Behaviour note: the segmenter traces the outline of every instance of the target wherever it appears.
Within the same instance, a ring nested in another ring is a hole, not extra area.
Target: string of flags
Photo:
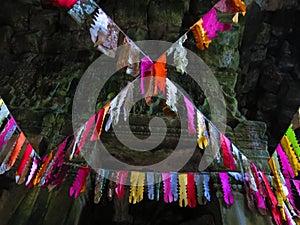
[[[93,0],[74,1],[68,0],[52,0],[54,5],[70,8],[69,13],[78,23],[83,23],[87,15],[91,15],[96,10],[95,18],[90,30],[91,38],[98,50],[111,57],[115,57],[115,51],[117,47],[120,33],[124,34],[124,43],[128,46],[120,56],[116,67],[121,68],[126,67],[126,72],[138,78],[134,81],[129,83],[115,98],[96,113],[71,136],[66,138],[58,147],[42,157],[37,154],[18,126],[2,99],[0,99],[0,154],[2,162],[0,168],[0,175],[16,166],[16,182],[20,184],[24,183],[28,187],[33,186],[46,187],[50,190],[60,187],[71,169],[74,169],[73,158],[79,155],[86,142],[99,140],[103,130],[108,131],[113,123],[118,123],[122,109],[126,121],[133,104],[133,90],[137,79],[141,79],[140,90],[150,105],[149,93],[161,93],[166,95],[166,103],[173,111],[177,112],[179,98],[183,99],[187,112],[189,134],[197,134],[197,142],[200,149],[204,149],[210,145],[214,152],[217,164],[227,169],[216,173],[222,188],[224,201],[227,206],[234,204],[234,197],[232,192],[231,177],[242,183],[246,191],[246,196],[249,208],[258,210],[262,215],[266,215],[267,209],[271,210],[274,221],[278,225],[286,221],[290,224],[299,224],[298,210],[295,205],[292,184],[300,195],[299,181],[295,179],[299,171],[299,143],[293,131],[289,129],[269,162],[274,177],[269,177],[252,162],[196,108],[192,102],[168,79],[165,59],[166,55],[174,54],[174,63],[179,73],[184,73],[188,62],[183,44],[186,39],[186,34],[180,37],[167,52],[154,62],[145,54],[140,63],[135,63],[142,52],[131,40],[97,5]],[[142,201],[146,194],[149,200],[162,200],[167,203],[178,202],[181,207],[188,206],[192,208],[211,200],[211,181],[214,176],[208,172],[190,172],[186,173],[172,172],[165,172],[159,173],[135,171],[115,171],[101,168],[96,171],[94,203],[99,203],[104,194],[110,200],[115,194],[119,200],[124,198],[126,181],[130,183],[129,197],[128,201],[133,204]],[[220,0],[214,7],[190,28],[195,38],[197,47],[202,50],[208,47],[213,38],[217,38],[217,31],[231,30],[231,25],[222,23],[218,19],[218,13],[234,13],[233,21],[237,22],[238,12],[245,14],[246,8],[243,2],[239,0]],[[77,174],[70,189],[70,196],[76,198],[85,191],[87,179],[92,169],[87,165],[78,165]],[[105,124],[105,116],[109,118]],[[142,82],[147,80],[152,82]]]
[[[298,212],[294,200],[300,193],[299,180],[292,179],[299,173],[299,165],[293,169],[294,157],[299,161],[297,154],[292,154],[295,149],[299,148],[299,143],[290,127],[283,139],[294,143],[294,147],[290,145],[282,145],[289,148],[278,147],[269,162],[273,175],[271,183],[269,177],[244,155],[238,149],[227,137],[216,130],[210,123],[206,136],[207,141],[210,145],[212,139],[219,140],[220,151],[216,150],[219,154],[218,163],[223,163],[227,169],[222,172],[189,172],[185,173],[173,172],[163,172],[119,171],[104,169],[96,170],[94,203],[99,203],[102,197],[106,195],[109,200],[115,195],[120,199],[124,198],[126,181],[130,183],[130,193],[128,201],[133,204],[141,202],[146,194],[150,200],[162,200],[167,203],[178,202],[181,207],[188,206],[192,208],[211,200],[211,178],[217,176],[222,187],[224,202],[229,206],[235,203],[231,183],[233,178],[245,187],[248,206],[253,210],[257,208],[262,215],[266,215],[269,208],[277,225],[289,220],[294,225],[298,222]],[[85,141],[100,138],[102,126],[104,126],[104,118],[110,104],[105,105],[96,115],[91,117],[96,123],[91,126],[91,120],[87,121],[72,138],[68,137],[58,146],[57,150],[53,150],[43,157],[39,156],[32,147],[16,123],[2,99],[0,115],[1,127],[0,139],[4,140],[0,153],[6,154],[2,162],[0,169],[1,174],[16,166],[16,183],[20,184],[25,183],[26,186],[48,187],[49,191],[60,187],[68,174],[74,168],[71,159],[79,155]],[[78,165],[76,177],[70,189],[70,196],[76,198],[85,191],[87,179],[92,169],[86,165]],[[276,152],[282,161],[282,155],[286,154],[285,163],[280,164]],[[290,185],[294,185],[298,193],[293,193]],[[242,166],[237,170],[238,164]],[[20,165],[15,165],[18,160]],[[202,115],[198,111],[196,115]],[[205,121],[204,116],[201,121]],[[204,127],[203,122],[200,127]],[[195,123],[190,125],[195,127]],[[13,131],[10,127],[15,127]],[[289,159],[287,154],[291,154]]]

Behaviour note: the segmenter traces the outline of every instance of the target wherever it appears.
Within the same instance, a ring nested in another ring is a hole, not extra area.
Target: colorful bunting
[[[246,170],[246,184],[245,188],[249,187],[250,198],[255,196],[257,207],[261,213],[265,214],[266,209],[265,198],[270,202],[274,220],[279,225],[284,219],[290,224],[295,224],[292,217],[296,214],[293,210],[294,204],[291,191],[291,183],[287,176],[293,177],[297,175],[300,168],[299,163],[299,144],[291,127],[286,133],[276,151],[280,158],[283,174],[281,174],[279,162],[276,155],[271,158],[269,162],[274,177],[275,189],[275,196],[266,176],[251,162],[243,155],[241,165],[247,160],[246,165],[240,167]],[[201,205],[204,196],[207,201],[211,201],[209,185],[210,178],[209,174],[187,173],[166,173],[114,171],[109,176],[116,178],[116,184],[112,181],[108,182],[108,198],[112,199],[114,192],[120,200],[124,195],[124,186],[128,176],[131,184],[129,202],[135,204],[143,199],[145,181],[147,177],[148,191],[148,199],[160,200],[160,183],[163,179],[164,199],[165,203],[179,200],[179,205],[195,207],[197,201]],[[38,156],[29,143],[24,152],[16,173],[16,182],[25,181],[26,174],[31,170],[26,180],[26,187],[32,183],[36,186],[60,186],[71,165],[64,164],[67,140],[61,144],[53,158],[53,151],[44,157],[40,166]],[[120,28],[97,5],[93,0],[84,0],[75,2],[74,0],[56,0],[53,5],[71,8],[69,12],[78,23],[83,23],[86,16],[91,14],[97,7],[98,9],[90,29],[91,38],[97,49],[110,57],[114,57],[118,42]],[[231,146],[235,155],[241,155],[237,148],[206,119],[201,113],[197,110],[197,131],[194,124],[195,107],[187,97],[183,96],[186,105],[188,117],[188,128],[190,134],[197,134],[198,146],[203,149],[210,145],[218,162],[222,161],[219,151],[221,145],[224,165],[231,170],[236,170],[236,163],[232,153]],[[72,149],[69,159],[79,154],[95,122],[95,126],[90,141],[99,140],[106,114],[109,108],[110,117],[105,127],[107,131],[112,123],[117,124],[122,105],[124,110],[124,120],[128,119],[130,110],[133,104],[133,82],[130,82],[120,93],[117,97],[89,119],[87,123],[78,130],[73,140]],[[176,103],[179,92],[175,85],[167,78],[166,61],[166,54],[164,54],[154,63],[146,55],[141,61],[141,91],[150,102],[152,94],[167,93],[167,103],[173,111],[177,111]],[[231,24],[224,24],[219,21],[217,11],[225,13],[236,13],[232,20],[236,21],[239,12],[246,13],[245,4],[239,0],[220,0],[216,5],[190,28],[193,33],[199,49],[203,50],[208,47],[212,39],[217,37],[218,33],[231,29]],[[117,66],[118,69],[125,67],[128,74],[137,76],[139,71],[138,62],[141,51],[133,44],[126,34],[124,40],[127,49],[120,54]],[[7,122],[0,134],[0,149],[1,151],[11,138],[17,127],[13,118],[9,116],[9,112],[0,98],[0,123]],[[174,52],[174,64],[181,73],[185,73],[188,62],[183,44],[187,37],[185,33],[171,48],[167,53],[169,55]],[[80,166],[76,177],[70,190],[70,196],[78,197],[85,189],[86,181],[91,169],[87,167]],[[25,135],[21,132],[12,150],[7,156],[5,162],[5,169],[13,167],[26,140]],[[105,186],[109,171],[102,169],[96,175],[95,203],[100,202]],[[234,200],[230,187],[228,172],[218,172],[221,181],[224,194],[224,200],[228,206],[233,204]],[[298,192],[300,188],[298,180],[292,180]],[[281,214],[281,218],[278,217],[278,208]],[[205,125],[208,121],[208,131]],[[289,204],[289,198],[292,205]]]

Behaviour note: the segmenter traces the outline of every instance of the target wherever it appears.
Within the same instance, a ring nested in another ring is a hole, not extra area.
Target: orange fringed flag
[[[154,91],[154,95],[157,95],[158,93],[158,89],[164,94],[165,94],[166,84],[167,71],[166,66],[166,62],[167,58],[166,57],[166,53],[164,53],[164,54],[160,56],[154,64],[153,66],[154,70],[155,78]]]
[[[201,50],[205,50],[204,49],[209,47],[209,45],[211,42],[211,40],[209,40],[207,33],[203,27],[203,20],[202,18],[199,20],[191,27],[190,28],[192,31],[196,42],[196,46]]]
[[[245,15],[246,13],[246,6],[244,2],[240,0],[231,0],[231,4],[235,11],[236,12],[242,12],[242,15]]]
[[[33,185],[36,186],[40,183],[41,179],[43,176],[52,158],[53,154],[53,149],[49,154],[45,156],[43,161],[44,161],[39,170],[33,181]]]
[[[23,132],[21,132],[17,140],[14,148],[13,151],[12,151],[8,161],[7,164],[8,167],[12,167],[16,161],[17,158],[20,153],[21,150],[24,143],[26,139],[26,138]]]

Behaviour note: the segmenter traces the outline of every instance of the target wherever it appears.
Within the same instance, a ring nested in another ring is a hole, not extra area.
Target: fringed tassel
[[[286,135],[284,135],[281,140],[280,143],[283,149],[287,155],[291,166],[294,172],[295,176],[298,176],[298,172],[300,169],[300,162],[299,162],[297,157],[291,146],[291,144],[289,140]]]
[[[123,110],[124,114],[124,121],[127,121],[128,120],[130,111],[134,104],[134,99],[133,94],[134,84],[133,82],[129,82],[127,86],[127,91],[126,96],[124,102],[124,106]]]
[[[95,182],[94,197],[94,203],[97,204],[99,203],[103,195],[107,182],[107,178],[109,174],[109,171],[103,169],[99,169],[96,174]]]
[[[177,112],[177,105],[176,107],[177,101],[177,87],[167,78],[166,80],[167,94],[166,104],[169,106],[172,111]]]
[[[195,208],[197,204],[196,197],[195,183],[194,178],[194,174],[192,173],[188,173],[187,176],[187,194],[188,202],[188,206],[192,208]]]
[[[229,180],[228,174],[225,172],[220,172],[219,175],[222,185],[224,196],[224,200],[227,205],[232,205],[234,202],[234,197],[231,191]]]
[[[206,32],[208,36],[208,39],[211,40],[217,37],[218,37],[217,32],[222,32],[233,29],[231,24],[225,24],[218,21],[218,18],[217,13],[215,8],[212,8],[211,10],[204,15],[202,19],[203,21],[203,27]]]
[[[8,153],[8,157],[4,160],[1,166],[1,171],[7,171],[11,169],[11,168],[15,163],[19,155],[24,144],[26,140],[26,138],[23,132],[21,132],[12,150]]]
[[[155,198],[155,188],[154,173],[152,172],[147,172],[147,178],[146,176],[147,180],[148,194],[148,199],[150,200],[154,200]]]
[[[261,181],[259,176],[258,171],[254,163],[251,162],[250,164],[252,169],[253,174],[257,188],[258,189],[255,193],[255,196],[258,210],[262,215],[266,215],[267,213],[267,209],[264,198],[266,197],[266,193],[261,184]]]
[[[24,170],[25,166],[26,166],[31,155],[32,155],[33,149],[30,143],[28,143],[21,160],[16,173],[16,183],[18,183],[21,176]]]
[[[102,132],[102,129],[105,117],[107,113],[110,106],[110,102],[108,102],[105,106],[98,111],[97,115],[97,119],[95,127],[90,139],[91,141],[95,141],[100,139],[100,136]]]
[[[204,149],[206,148],[209,143],[209,139],[207,130],[204,117],[202,113],[198,110],[197,111],[197,141],[199,148]]]
[[[204,197],[207,199],[205,200],[211,201],[210,190],[209,186],[210,176],[208,174],[204,174],[203,177],[204,178],[203,181],[204,193]]]
[[[137,188],[139,172],[132,171],[131,173],[130,180],[130,188],[129,203],[136,204],[138,201],[138,197]]]
[[[123,47],[122,45],[121,50],[117,63],[117,70],[119,70],[125,67],[126,69],[126,73],[130,75],[135,77],[136,76],[139,74],[139,69],[140,53],[134,45],[135,44],[132,44],[130,40],[126,35],[123,42]]]
[[[60,188],[61,187],[63,182],[64,182],[65,178],[71,167],[70,165],[63,164],[60,168],[58,172],[54,175],[53,179],[49,185],[48,186],[49,191],[50,191],[56,187]]]
[[[273,219],[276,224],[276,225],[280,225],[282,221],[281,222],[280,212],[278,211],[277,204],[277,200],[275,194],[274,194],[267,178],[265,174],[261,171],[259,171],[259,174],[262,179],[264,185],[267,193],[267,197],[269,201],[270,207],[271,205],[271,210]]]
[[[165,53],[161,55],[153,65],[154,75],[155,75],[154,80],[154,95],[157,95],[158,93],[158,89],[164,95],[166,91],[165,92],[166,86],[166,81],[167,73],[166,62],[167,58],[166,57],[166,53]]]
[[[102,9],[98,8],[98,10],[93,21],[93,24],[91,25],[90,32],[91,38],[97,49],[106,55],[113,58],[115,57],[115,52],[117,48],[119,36],[119,30],[117,26],[105,13]]]
[[[203,49],[208,48],[211,41],[208,37],[207,33],[203,27],[203,19],[201,18],[191,27],[189,28],[191,29],[196,42],[196,46],[201,50],[205,50]]]
[[[178,175],[179,191],[179,206],[182,207],[186,207],[188,205],[187,192],[187,181],[188,183],[187,178],[187,174],[181,173]]]
[[[278,155],[281,162],[282,168],[282,172],[284,176],[288,178],[289,177],[294,178],[295,176],[294,172],[289,162],[289,160],[286,154],[283,150],[281,144],[278,144],[276,148],[276,151]]]
[[[167,54],[168,56],[174,52],[174,64],[176,68],[177,72],[179,72],[182,74],[186,73],[186,68],[188,64],[188,60],[186,56],[187,55],[187,51],[186,48],[183,47],[183,43],[187,40],[187,35],[185,34],[179,38],[171,47],[167,52]]]
[[[224,165],[225,167],[230,169],[231,170],[236,170],[235,160],[234,159],[231,148],[231,143],[229,139],[221,133],[220,132],[220,136],[222,151]]]
[[[197,200],[199,205],[203,205],[206,203],[203,200],[204,191],[203,182],[203,175],[199,174],[200,173],[195,173],[194,175],[195,183],[197,190]]]
[[[184,101],[186,106],[188,119],[188,130],[190,134],[195,134],[197,133],[195,127],[194,121],[195,111],[194,106],[190,100],[186,97],[184,95]]]
[[[34,156],[30,171],[30,174],[28,176],[25,184],[27,187],[31,185],[34,178],[36,174],[38,167],[39,162],[37,156]]]
[[[117,186],[115,190],[116,193],[119,200],[121,200],[123,197],[125,193],[125,187],[128,175],[128,171],[119,171],[118,173],[118,177]]]
[[[53,156],[53,152],[52,150],[49,154],[45,155],[42,161],[42,164],[40,168],[33,181],[33,185],[36,186],[41,185],[39,186],[43,185],[43,183],[40,184],[41,180],[51,160]]]
[[[95,124],[96,114],[93,115],[93,116],[89,118],[89,119],[86,123],[85,129],[84,130],[82,134],[81,140],[79,142],[76,150],[75,155],[79,155],[82,149],[85,145],[86,141],[88,138],[89,134],[92,129],[93,125]]]
[[[69,193],[72,198],[73,195],[75,199],[79,197],[79,195],[85,191],[86,185],[86,180],[90,172],[91,168],[90,167],[86,167],[82,166],[78,169],[76,178],[73,183],[70,189]]]
[[[241,12],[244,16],[246,13],[246,6],[244,2],[240,0],[219,0],[214,6],[214,8],[218,9],[220,12],[227,13],[236,13]]]
[[[292,146],[298,158],[299,161],[300,159],[300,146],[298,141],[296,137],[296,135],[293,129],[292,130],[292,126],[289,126],[289,127],[286,132],[286,135]]]
[[[154,173],[155,184],[156,196],[156,201],[159,201],[160,199],[160,191],[161,187],[162,177],[161,173]]]
[[[0,151],[1,151],[10,139],[15,131],[17,127],[17,125],[14,119],[14,118],[11,117],[6,124],[4,130],[1,132],[0,137]]]
[[[173,202],[173,197],[171,187],[171,181],[170,174],[168,173],[162,173],[163,186],[164,190],[164,201],[165,203],[169,203]]]
[[[173,197],[173,200],[176,201],[178,200],[178,173],[174,172],[172,172],[171,174],[170,172],[171,180],[171,189]]]
[[[141,83],[140,81],[141,95],[142,93],[145,97],[152,96],[153,96],[153,83],[152,85],[153,77],[153,72],[154,74],[153,67],[153,63],[149,57],[147,56],[146,56],[141,59]]]

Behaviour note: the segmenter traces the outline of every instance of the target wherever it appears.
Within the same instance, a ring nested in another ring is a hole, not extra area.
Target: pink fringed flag
[[[54,157],[49,166],[48,172],[46,175],[45,185],[49,183],[56,178],[61,167],[62,167],[65,156],[65,152],[66,148],[69,138],[68,136],[59,146],[57,151]]]
[[[287,178],[291,177],[292,178],[296,177],[295,176],[294,172],[291,166],[288,158],[286,154],[283,150],[281,144],[278,144],[276,148],[276,151],[279,157],[282,167],[282,174]]]
[[[116,185],[115,192],[119,200],[121,200],[125,193],[125,188],[126,182],[128,175],[128,171],[119,171],[118,174],[117,187]]]
[[[203,27],[207,33],[208,37],[210,40],[214,38],[218,37],[217,32],[218,31],[223,32],[229,30],[233,29],[232,28],[231,24],[225,24],[218,21],[217,13],[215,8],[212,8],[208,13],[203,16]]]
[[[222,153],[224,165],[225,167],[230,169],[231,170],[236,170],[235,160],[234,159],[231,148],[231,143],[229,139],[224,135],[221,133],[220,132],[220,136],[222,151]]]
[[[275,223],[278,225],[282,224],[281,222],[281,218],[280,213],[277,206],[277,199],[274,193],[273,192],[268,180],[265,174],[261,171],[259,171],[259,174],[261,177],[265,186],[267,194],[267,197],[269,201],[271,207],[272,215],[273,218]]]
[[[164,192],[164,201],[165,203],[169,203],[173,202],[173,197],[171,187],[171,181],[170,174],[168,173],[162,173],[163,184]]]
[[[58,172],[54,177],[54,180],[50,183],[52,184],[48,185],[48,189],[51,185],[54,189],[54,187],[61,187],[62,184],[67,174],[71,167],[70,165],[63,164],[60,168]]]
[[[292,180],[295,187],[299,196],[300,196],[300,180],[293,180],[295,179]]]
[[[141,81],[140,86],[142,95],[151,96],[153,95],[153,86],[152,82],[153,76],[153,63],[149,57],[147,56],[146,56],[141,59]],[[147,81],[147,86],[146,84]]]
[[[95,114],[87,121],[85,129],[83,132],[80,142],[78,144],[75,154],[78,155],[80,154],[81,150],[84,146],[88,137],[89,134],[92,128],[95,123],[95,120],[96,114]]]
[[[58,7],[63,7],[70,8],[78,1],[76,0],[51,0],[51,4],[52,2],[53,6]]]
[[[287,196],[290,202],[294,209],[298,209],[297,208],[295,204],[292,191],[292,188],[290,180],[291,179],[285,178],[285,183],[289,193],[288,196]]]
[[[221,181],[224,194],[224,200],[227,205],[232,205],[234,202],[234,197],[231,191],[229,180],[228,174],[225,172],[220,172],[219,175]]]
[[[75,199],[78,198],[79,195],[85,191],[86,181],[86,179],[90,172],[90,167],[85,167],[81,166],[78,170],[76,178],[73,183],[70,189],[69,193],[72,198],[73,194]]]
[[[17,126],[15,121],[14,118],[11,117],[8,121],[6,125],[5,126],[4,130],[1,132],[0,137],[0,152],[3,148],[5,144],[6,145],[8,140],[9,140],[16,128],[16,126]]]
[[[252,171],[257,188],[257,191],[254,192],[255,197],[257,205],[258,210],[262,215],[266,215],[267,213],[267,209],[264,198],[267,196],[266,191],[264,190],[259,177],[258,171],[254,163],[252,162],[250,163],[252,170]]]
[[[196,131],[194,121],[195,112],[194,105],[192,103],[187,97],[183,96],[184,98],[185,103],[186,105],[188,120],[188,130],[190,134],[196,134]]]

